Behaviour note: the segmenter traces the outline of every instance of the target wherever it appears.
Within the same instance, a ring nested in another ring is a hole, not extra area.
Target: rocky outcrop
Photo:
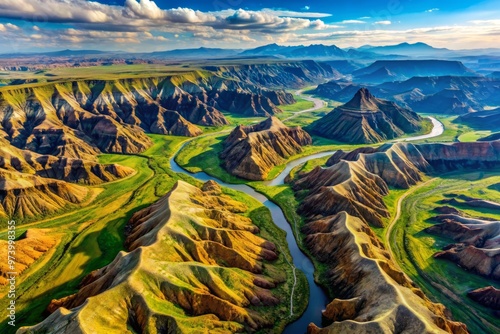
[[[21,150],[9,144],[9,142],[0,138],[0,170],[23,173],[75,183],[94,185],[119,179],[130,175],[135,172],[133,169],[116,164],[110,164],[106,165],[97,163],[93,161],[63,157],[57,157],[49,155],[42,155],[26,150]]]
[[[395,103],[375,98],[366,88],[362,88],[356,94],[352,100],[342,106],[335,109],[322,118],[314,122],[311,126],[311,131],[316,134],[324,137],[344,142],[353,143],[375,143],[390,139],[396,138],[408,133],[414,133],[422,130],[422,118],[412,111],[399,107]]]
[[[329,78],[340,78],[341,76],[335,69],[326,63],[309,60],[301,61],[275,61],[245,65],[207,66],[204,69],[216,72],[228,77],[236,78],[240,81],[250,84],[264,87],[293,88],[300,88],[305,86],[317,84]]]
[[[252,180],[264,180],[273,167],[281,164],[289,157],[301,152],[303,146],[312,144],[312,139],[306,132],[299,127],[293,128],[289,128],[275,117],[271,117],[266,120],[256,125],[250,126],[243,126],[241,125],[234,129],[224,142],[224,149],[220,156],[222,160],[222,166],[233,175]]]
[[[45,230],[35,229],[29,229],[16,240],[15,249],[15,269],[13,270],[9,268],[7,261],[0,262],[0,286],[8,284],[9,272],[16,272],[18,276],[22,273],[32,264],[44,254],[54,247],[58,241],[58,236],[53,234],[49,236],[47,235]],[[7,250],[9,249],[7,240],[0,240],[0,255],[4,258],[8,258]]]
[[[464,91],[457,89],[445,89],[432,95],[426,96],[419,99],[418,98],[412,99],[413,98],[407,99],[409,104],[413,110],[420,112],[427,112],[430,110],[434,111],[440,114],[461,115],[473,112],[482,106],[472,99],[472,97],[467,95]]]
[[[90,190],[87,188],[65,182],[52,179],[48,179],[28,174],[16,172],[12,172],[0,169],[0,216],[19,219],[23,219],[28,217],[41,216],[56,212],[72,204],[78,204],[84,201]]]
[[[421,181],[424,175],[439,174],[446,171],[487,168],[498,168],[500,164],[500,145],[495,142],[478,143],[430,144],[415,145],[407,143],[387,144],[377,148],[361,148],[348,153],[339,151],[327,161],[328,168],[317,167],[311,172],[299,175],[293,183],[293,188],[301,199],[299,212],[307,219],[303,231],[306,236],[306,244],[312,255],[327,267],[320,278],[330,290],[333,300],[323,313],[327,321],[323,329],[311,324],[308,333],[354,333],[393,332],[426,333],[443,331],[450,333],[467,333],[466,325],[451,321],[447,310],[441,305],[430,302],[405,274],[398,269],[369,225],[381,227],[389,215],[383,200],[389,186],[400,188],[407,188]],[[468,270],[497,279],[499,239],[498,235],[499,227],[498,222],[461,216],[462,212],[452,207],[452,200],[447,200],[444,207],[436,209],[439,223],[428,229],[429,232],[455,238],[456,243],[449,246],[442,252],[444,257],[455,261]],[[453,199],[475,207],[497,208],[489,201],[458,195]]]
[[[31,150],[38,153],[76,158],[89,159],[101,152],[112,153],[141,153],[153,143],[144,133],[190,136],[200,135],[202,131],[194,125],[217,126],[230,124],[220,110],[252,116],[269,116],[281,111],[278,106],[295,102],[292,95],[282,90],[271,90],[211,73],[199,71],[191,72],[172,76],[116,80],[112,81],[98,80],[87,80],[37,85],[29,87],[14,87],[2,90],[0,94],[0,130],[4,131],[8,140],[16,147]]]
[[[455,121],[456,123],[465,124],[470,126],[476,129],[482,129],[495,130],[500,127],[500,108],[490,110],[484,110],[471,113],[458,117]]]
[[[482,305],[489,308],[493,309],[496,316],[500,318],[500,290],[492,286],[482,288],[471,291],[467,293],[468,297]]]
[[[248,206],[222,194],[219,186],[213,183],[205,184],[202,190],[179,180],[170,192],[153,205],[135,213],[126,227],[126,244],[129,252],[120,252],[111,264],[90,274],[82,281],[80,290],[75,294],[52,302],[48,309],[52,314],[43,322],[32,327],[21,328],[18,333],[39,332],[63,333],[88,332],[128,332],[131,327],[137,332],[155,332],[164,331],[186,333],[208,330],[212,333],[252,332],[274,324],[276,319],[269,318],[269,310],[282,303],[272,290],[286,279],[273,263],[279,256],[275,244],[260,237],[260,229],[251,220],[243,215]]]
[[[42,155],[26,150],[21,150],[13,146],[7,141],[0,137],[0,216],[17,217],[23,219],[31,218],[56,212],[71,204],[80,204],[89,192],[89,189],[66,183],[67,182],[89,185],[94,185],[116,180],[134,174],[134,169],[114,164],[104,165],[92,161],[47,155]]]
[[[353,72],[352,75],[358,78],[371,74],[384,68],[391,73],[393,77],[399,80],[405,80],[414,77],[450,76],[473,76],[478,75],[458,61],[434,60],[379,60],[367,67]]]
[[[319,215],[330,215],[345,211],[375,226],[382,226],[384,217],[388,216],[387,210],[382,199],[387,193],[387,186],[405,189],[420,182],[425,174],[439,173],[457,170],[498,168],[500,164],[500,142],[477,142],[475,143],[436,144],[428,144],[416,145],[408,143],[385,144],[377,148],[362,148],[349,152],[338,151],[327,162],[328,168],[317,167],[309,173],[304,175],[294,182],[293,188],[307,195],[300,205],[299,211],[309,217],[315,217]],[[327,202],[331,205],[322,205]]]
[[[298,180],[294,185],[294,190],[308,189],[308,196],[300,203],[299,213],[308,218],[312,219],[321,215],[327,216],[341,212],[345,212],[352,216],[359,217],[365,221],[370,221],[373,225],[381,227],[384,218],[388,218],[389,214],[382,198],[389,193],[389,188],[382,178],[377,175],[367,172],[363,167],[358,164],[346,161],[342,161],[325,170],[320,167],[316,168],[306,176]]]
[[[36,170],[36,175],[46,178],[51,178],[79,184],[94,185],[106,182],[114,181],[130,175],[134,173],[133,169],[115,164],[105,165],[78,159],[58,158],[51,156],[41,156],[36,161],[39,165],[41,169]]]
[[[444,305],[432,303],[416,285],[402,272],[395,266],[386,250],[369,226],[359,218],[354,217],[343,211],[337,214],[310,221],[304,226],[303,231],[306,235],[306,245],[316,259],[328,267],[320,278],[329,288],[335,297],[323,313],[325,324],[324,328],[320,328],[313,324],[309,325],[308,333],[353,333],[468,333],[464,324],[451,321]]]
[[[463,212],[459,212],[438,215],[432,219],[436,224],[426,229],[425,232],[446,237],[456,242],[446,246],[442,251],[435,254],[434,257],[451,261],[457,264],[466,270],[488,278],[500,280],[500,222],[465,216]],[[500,204],[489,201],[482,200],[465,196],[456,196],[446,202],[455,205],[476,207],[499,211],[500,209]]]

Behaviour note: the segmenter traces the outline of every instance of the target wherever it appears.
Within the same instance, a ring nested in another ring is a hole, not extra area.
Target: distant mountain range
[[[285,46],[274,43],[247,50],[237,49],[208,48],[206,47],[170,50],[144,53],[132,53],[121,51],[75,50],[65,50],[49,52],[5,54],[0,54],[0,58],[4,58],[20,56],[37,56],[72,57],[96,55],[112,55],[131,56],[147,58],[162,58],[166,57],[178,59],[219,58],[269,56],[284,58],[303,59],[308,58],[349,59],[371,60],[378,59],[399,59],[421,57],[438,57],[443,58],[476,56],[481,54],[486,55],[500,55],[500,49],[462,50],[451,50],[444,48],[436,48],[422,42],[412,43],[407,42],[394,45],[378,46],[367,45],[357,48],[348,48],[344,49],[334,45],[317,44],[292,46]]]
[[[380,56],[370,52],[359,51],[354,49],[345,50],[333,45],[314,44],[307,46],[299,45],[301,46],[281,46],[277,44],[270,44],[242,52],[241,55],[254,56],[258,55],[261,56],[280,56],[284,58],[326,58],[349,59],[369,59],[380,58]]]
[[[414,77],[443,76],[449,75],[454,76],[477,76],[477,73],[467,68],[460,61],[436,60],[378,60],[369,66],[352,72],[352,74],[359,82],[380,83],[394,81],[398,80],[402,81]]]
[[[435,48],[425,43],[420,42],[411,44],[407,42],[395,45],[381,46],[376,46],[366,45],[356,49],[359,51],[370,52],[385,55],[398,54],[396,55],[419,56],[435,56],[441,54],[453,52],[451,50],[444,48]]]

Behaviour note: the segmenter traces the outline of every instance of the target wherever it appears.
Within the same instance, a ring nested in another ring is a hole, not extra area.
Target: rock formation
[[[162,77],[123,79],[111,81],[101,80],[86,80],[34,85],[29,87],[7,87],[0,92],[0,130],[4,131],[8,140],[16,147],[33,151],[38,153],[75,158],[89,159],[100,152],[113,153],[141,153],[153,143],[144,133],[190,136],[201,135],[201,130],[193,124],[213,126],[230,124],[220,110],[252,116],[268,116],[282,111],[277,106],[295,102],[292,95],[282,90],[271,90],[211,73],[194,70],[185,74]]]
[[[457,264],[468,271],[473,272],[479,275],[497,280],[500,280],[500,222],[481,219],[466,216],[461,212],[456,213],[442,214],[435,217],[432,220],[438,223],[424,230],[428,233],[443,236],[454,240],[456,242],[445,247],[442,251],[435,254],[436,258],[449,260]],[[446,202],[456,205],[478,207],[486,208],[490,210],[495,210],[500,212],[500,204],[488,201],[465,197],[454,198]],[[465,201],[461,201],[457,199],[465,199]]]
[[[500,108],[490,110],[484,110],[471,113],[463,115],[459,117],[455,120],[456,123],[465,124],[477,129],[497,130],[500,126]]]
[[[484,306],[492,309],[497,317],[500,317],[500,290],[492,286],[487,287],[478,289],[468,292],[468,297],[475,301]]]
[[[89,189],[84,187],[57,180],[44,178],[28,174],[16,172],[11,172],[6,170],[0,169],[0,216],[19,219],[22,218],[46,215],[57,211],[69,205],[82,203],[89,193]]]
[[[296,180],[293,187],[297,191],[306,192],[306,196],[299,207],[299,212],[311,218],[320,215],[330,215],[345,211],[365,221],[374,226],[383,226],[383,217],[388,217],[388,213],[382,199],[387,193],[388,186],[406,189],[422,180],[423,175],[465,169],[496,168],[500,167],[500,142],[477,142],[475,143],[436,144],[426,144],[416,145],[408,143],[385,144],[377,148],[362,148],[349,152],[338,151],[327,161],[328,168],[317,167],[309,173]],[[322,205],[327,202],[331,205]]]
[[[473,112],[477,109],[481,108],[481,106],[463,91],[458,89],[446,89],[428,96],[418,99],[409,99],[408,103],[414,111],[425,112],[432,111],[440,114],[461,115]]]
[[[9,277],[8,272],[14,271],[19,275],[23,272],[33,263],[44,254],[56,245],[58,241],[57,236],[53,234],[50,236],[46,235],[46,231],[37,229],[29,229],[21,236],[16,240],[15,271],[8,268],[7,261],[0,262],[0,285],[6,285]],[[8,242],[5,240],[0,240],[0,255],[3,258],[8,258],[7,252],[8,250]]]
[[[335,109],[322,118],[314,122],[311,126],[311,131],[316,134],[324,137],[344,142],[353,143],[375,143],[390,139],[393,139],[409,133],[414,133],[422,130],[422,118],[412,111],[400,107],[394,103],[376,98],[365,88],[361,88],[349,102]]]
[[[243,126],[241,125],[234,129],[224,142],[224,149],[220,156],[222,160],[222,166],[233,175],[252,180],[264,180],[272,168],[283,163],[289,157],[301,152],[303,146],[312,144],[312,139],[306,132],[299,127],[293,128],[289,128],[275,117],[271,117],[258,124],[250,126]]]
[[[389,213],[382,199],[390,186],[404,189],[421,182],[423,175],[463,169],[496,168],[500,167],[500,142],[478,142],[476,143],[430,144],[415,145],[407,143],[387,144],[377,148],[362,148],[349,152],[338,151],[327,162],[328,168],[318,167],[308,173],[300,174],[293,184],[293,188],[302,201],[298,211],[308,220],[302,230],[306,235],[306,245],[315,258],[327,266],[321,278],[335,298],[324,311],[324,317],[328,321],[325,328],[309,325],[309,333],[333,333],[412,332],[427,333],[443,331],[450,333],[467,333],[466,325],[450,321],[448,312],[442,305],[431,303],[406,275],[397,268],[379,240],[369,226],[382,226]],[[469,270],[473,270],[488,277],[496,277],[498,270],[498,222],[486,221],[460,216],[460,211],[446,205],[436,210],[447,224],[438,224],[430,228],[430,232],[455,237],[457,242],[442,252]],[[465,201],[467,205],[496,208],[491,202],[458,195],[455,200]]]
[[[348,334],[373,333],[468,333],[464,324],[451,321],[444,305],[432,303],[424,294],[408,277],[395,266],[384,247],[369,226],[359,218],[354,217],[343,211],[331,216],[324,217],[310,221],[304,226],[303,231],[306,235],[306,245],[316,259],[328,267],[321,279],[336,296],[323,313],[326,325],[323,329],[313,324],[309,325],[308,334],[332,333],[344,333]]]
[[[26,150],[18,149],[0,137],[0,215],[9,217],[30,218],[36,216],[55,212],[70,204],[76,204],[81,203],[88,193],[88,189],[65,183],[68,182],[89,185],[94,185],[119,179],[135,173],[133,169],[115,164],[104,165],[92,161],[47,155],[42,155]]]
[[[241,214],[248,210],[246,205],[222,194],[219,186],[213,182],[205,184],[202,190],[179,180],[172,190],[153,205],[135,213],[126,227],[126,245],[129,252],[120,252],[111,264],[90,274],[82,281],[80,290],[75,294],[52,302],[48,308],[52,314],[37,326],[20,328],[19,333],[38,332],[64,333],[73,332],[128,332],[131,328],[136,332],[186,332],[208,331],[212,333],[249,332],[273,325],[277,319],[270,319],[269,309],[282,302],[273,293],[273,289],[285,280],[285,276],[271,263],[279,257],[275,244],[260,237],[260,229],[248,218]]]

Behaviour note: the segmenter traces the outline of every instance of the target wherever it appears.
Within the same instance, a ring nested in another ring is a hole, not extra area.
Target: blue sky
[[[500,48],[500,0],[471,1],[395,0],[373,1],[366,0],[304,1],[194,0],[177,1],[167,0],[0,0],[0,52],[12,52],[66,49],[92,49],[138,51],[152,51],[205,46],[206,47],[247,48],[272,43],[291,45],[320,43],[337,45],[341,47],[390,44],[422,41],[437,47],[464,49],[493,47]]]

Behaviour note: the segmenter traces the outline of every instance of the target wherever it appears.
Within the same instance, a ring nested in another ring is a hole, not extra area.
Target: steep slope
[[[481,129],[496,130],[500,129],[500,108],[490,110],[484,110],[471,113],[458,117],[455,121],[456,123],[465,124],[477,129]]]
[[[282,90],[271,90],[257,86],[252,83],[240,81],[238,77],[224,72],[222,68],[215,68],[221,76],[210,72],[193,70],[187,73],[172,76],[111,80],[85,80],[17,87],[5,87],[0,92],[0,129],[7,133],[7,138],[15,147],[31,150],[41,154],[46,154],[91,160],[97,153],[140,153],[152,144],[145,132],[171,135],[194,136],[201,134],[201,130],[192,124],[215,126],[230,124],[220,110],[252,116],[268,116],[280,112],[279,105],[294,103],[293,95]],[[326,75],[327,71],[316,65],[315,69],[320,71],[316,76]],[[269,65],[269,70],[276,72],[282,70]],[[258,67],[254,69],[256,73],[267,69]],[[308,78],[309,73],[303,77]]]
[[[375,143],[399,137],[407,133],[413,133],[422,129],[422,118],[412,111],[400,107],[394,103],[376,98],[365,88],[361,88],[349,102],[337,108],[322,118],[314,122],[311,126],[311,131],[316,134],[324,137],[350,143]]]
[[[437,111],[441,114],[460,115],[470,113],[476,111],[474,110],[482,107],[468,95],[459,89],[446,89],[431,95],[414,101],[410,100],[409,103],[412,109],[420,112]]]
[[[299,175],[293,184],[293,189],[301,200],[299,212],[307,219],[303,231],[306,235],[306,245],[316,259],[326,266],[320,278],[327,286],[333,299],[324,312],[324,316],[327,321],[322,329],[310,324],[308,333],[373,333],[383,332],[434,333],[443,331],[450,333],[467,333],[466,325],[451,321],[447,310],[441,305],[430,302],[408,277],[395,266],[391,257],[369,226],[384,227],[384,219],[390,216],[383,200],[389,186],[407,188],[421,181],[424,175],[464,169],[498,168],[500,164],[500,143],[494,142],[482,143],[430,144],[415,145],[407,143],[387,144],[377,148],[361,148],[348,153],[339,151],[327,161],[328,168],[317,167],[311,172]],[[468,237],[487,248],[482,255],[464,256],[467,261],[478,265],[470,267],[492,272],[496,270],[495,258],[498,247],[498,224],[489,221],[487,229],[461,229]],[[443,214],[456,214],[456,210],[442,208]],[[489,204],[468,199],[471,204],[484,206]],[[450,226],[450,231],[461,231]]]
[[[500,290],[490,286],[489,287],[478,289],[468,292],[468,297],[477,302],[489,308],[493,309],[496,315],[500,317]]]
[[[396,77],[400,80],[406,80],[416,76],[420,77],[439,76],[474,76],[476,73],[464,66],[461,62],[457,61],[433,60],[378,60],[366,68],[360,69],[352,73],[354,77],[359,78],[363,76],[368,75],[383,68],[385,68]]]
[[[0,170],[23,173],[75,183],[80,183],[90,185],[94,185],[119,179],[135,173],[133,169],[115,164],[103,165],[92,161],[47,155],[42,155],[26,150],[21,150],[9,144],[9,142],[0,137]]]
[[[388,186],[405,189],[420,182],[425,174],[440,173],[449,171],[486,168],[487,169],[500,167],[500,142],[477,142],[475,143],[436,144],[425,144],[417,145],[406,143],[387,144],[377,148],[362,148],[346,153],[340,150],[327,161],[328,168],[317,167],[312,171],[296,180],[293,186],[295,191],[305,193],[305,197],[298,210],[309,218],[334,214],[344,211],[361,219],[374,226],[383,226],[383,218],[389,216],[382,198],[387,192]]]
[[[121,333],[141,332],[146,333],[166,332],[187,333],[206,331],[213,333],[250,332],[275,324],[269,312],[282,301],[273,294],[273,289],[285,281],[285,277],[272,262],[279,258],[275,244],[260,237],[260,229],[240,213],[247,211],[247,206],[222,194],[219,186],[213,182],[206,183],[201,190],[180,180],[170,192],[153,205],[135,213],[126,228],[128,253],[120,252],[111,264],[88,275],[82,282],[80,291],[73,295],[52,302],[49,309],[52,313],[46,320],[36,326],[20,329],[19,333],[41,332],[60,333],[92,332]]]
[[[366,83],[381,83],[385,82],[396,81],[398,78],[398,76],[390,71],[388,68],[384,66],[374,71],[374,72],[358,76],[355,80]]]
[[[456,242],[447,246],[442,251],[435,254],[435,258],[445,259],[456,263],[461,267],[476,274],[498,280],[500,279],[500,222],[466,217],[460,212],[456,213],[439,215],[433,218],[436,224],[426,229],[425,232],[442,236],[452,239]],[[467,199],[463,202],[454,197],[453,203],[460,205],[470,205],[474,207],[480,206],[498,212],[500,209],[500,204],[492,202],[474,199]]]
[[[325,79],[338,79],[343,76],[329,65],[325,63],[311,60],[306,60],[302,61],[297,61],[267,62],[248,65],[232,65],[232,64],[216,66],[207,66],[203,68],[207,70],[213,71],[219,75],[236,79],[247,84],[256,85],[263,87],[272,87],[282,89],[299,88],[324,82]]]
[[[89,189],[66,183],[67,182],[91,185],[112,181],[125,177],[134,173],[133,169],[115,164],[104,165],[92,161],[47,155],[40,155],[30,151],[18,149],[0,137],[0,216],[15,217],[23,219],[55,212],[71,204],[81,203],[89,193]]]
[[[40,257],[56,245],[58,241],[58,236],[53,234],[49,236],[47,235],[45,230],[33,229],[29,229],[21,236],[16,241],[16,253],[15,270],[10,270],[6,261],[0,264],[0,285],[6,285],[9,277],[8,273],[14,271],[19,275],[23,272]],[[8,242],[5,240],[0,240],[0,255],[4,258],[8,258]]]
[[[328,284],[328,288],[335,294],[335,298],[323,311],[326,327],[320,328],[313,324],[309,325],[308,333],[344,333],[348,334],[375,333],[467,333],[467,327],[463,324],[451,321],[443,305],[432,303],[414,283],[394,265],[388,253],[369,226],[361,220],[344,212],[310,221],[302,228],[306,236],[306,244],[315,258],[328,267],[320,279]]]
[[[234,129],[224,142],[224,150],[220,155],[222,161],[222,166],[233,175],[252,180],[261,180],[265,179],[272,168],[284,162],[286,158],[301,152],[303,146],[312,144],[312,139],[306,132],[299,127],[293,128],[288,128],[280,121],[276,117],[271,117],[266,120],[258,124],[251,126],[243,126],[241,125]]]
[[[23,218],[44,215],[55,212],[69,205],[81,203],[89,193],[89,189],[83,187],[52,179],[48,179],[22,173],[9,171],[0,169],[0,216],[5,217],[22,219]]]

